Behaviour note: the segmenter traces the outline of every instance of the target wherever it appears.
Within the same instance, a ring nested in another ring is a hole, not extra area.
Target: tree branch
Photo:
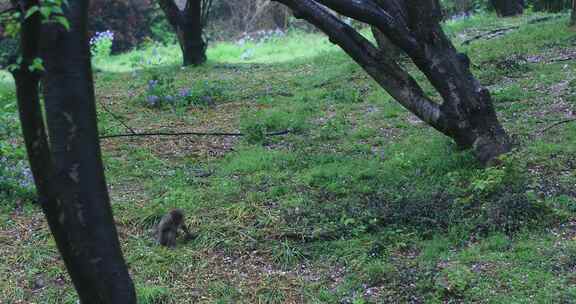
[[[462,42],[462,45],[467,45],[476,40],[482,39],[486,37],[488,39],[490,39],[504,34],[508,32],[509,31],[515,30],[519,28],[519,26],[513,26],[511,27],[501,28],[485,32],[472,37]]]
[[[101,139],[106,139],[124,137],[137,137],[160,136],[219,136],[240,137],[247,136],[243,133],[237,133],[215,132],[156,132],[152,132],[150,133],[143,133],[121,134],[106,135],[98,137]],[[289,134],[290,132],[288,129],[283,131],[274,132],[265,134],[265,136],[276,136]]]
[[[0,15],[1,15],[12,12],[17,11],[17,8],[13,7],[11,7],[0,11]]]
[[[212,9],[213,0],[202,0],[202,7],[201,20],[202,28],[205,28],[208,24],[208,22],[210,18],[211,9]]]
[[[330,41],[340,46],[350,56],[398,102],[425,122],[442,132],[446,131],[443,121],[443,116],[438,105],[426,97],[422,89],[414,79],[396,63],[385,56],[379,56],[379,50],[351,27],[344,23],[318,4],[310,0],[276,0],[291,8],[297,17],[305,19],[323,31],[329,37]]]
[[[179,25],[179,20],[181,15],[181,11],[176,4],[174,0],[158,0],[158,2],[161,8],[164,12],[171,26],[175,29],[177,29]],[[188,0],[187,2],[188,4],[188,1],[195,1],[193,0]]]
[[[422,51],[420,45],[411,32],[407,20],[407,12],[404,5],[400,4],[395,0],[376,1],[368,0],[349,1],[347,0],[317,0],[315,1],[343,15],[374,26],[384,33],[394,44],[403,49],[409,54]]]
[[[113,119],[117,121],[128,130],[133,134],[137,134],[136,133],[133,128],[132,128],[128,125],[114,113],[109,109],[107,107],[103,102],[99,102],[99,103],[104,110],[111,115]]]
[[[572,122],[576,121],[576,118],[572,118],[574,119],[568,119],[556,122],[546,127],[539,131],[540,135],[541,134],[551,129],[560,125],[561,125]]]

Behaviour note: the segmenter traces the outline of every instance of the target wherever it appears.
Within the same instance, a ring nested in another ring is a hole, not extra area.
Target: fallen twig
[[[116,120],[133,134],[137,134],[136,133],[133,128],[132,128],[128,125],[118,116],[110,110],[107,107],[103,102],[99,102],[99,103],[104,110],[112,116],[112,118]]]
[[[555,62],[559,62],[568,61],[576,59],[576,58],[572,57],[558,57],[560,58],[555,58],[548,61],[552,63]]]
[[[556,122],[546,127],[539,131],[540,134],[545,132],[551,129],[560,125],[576,121],[576,118],[572,118],[574,119],[569,119]]]
[[[239,137],[246,136],[246,134],[242,133],[213,132],[153,132],[149,133],[143,133],[121,134],[105,135],[98,137],[101,139],[106,139],[124,137],[135,137],[158,136],[220,136]],[[283,131],[274,132],[270,133],[266,133],[265,136],[276,136],[285,135],[291,132],[288,129]]]
[[[564,16],[562,15],[555,15],[553,16],[548,16],[537,18],[532,19],[527,22],[529,24],[534,24],[551,20],[561,18]]]
[[[513,27],[501,28],[497,29],[486,32],[483,33],[475,36],[462,42],[462,45],[467,45],[476,40],[482,39],[486,37],[491,39],[497,37],[506,33],[510,31],[515,30],[519,28],[519,26],[511,26]]]

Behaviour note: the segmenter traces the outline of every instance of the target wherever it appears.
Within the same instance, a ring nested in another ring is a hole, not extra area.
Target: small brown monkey
[[[164,246],[171,248],[174,248],[176,244],[176,237],[180,228],[185,234],[186,239],[192,239],[193,235],[189,231],[185,223],[184,212],[180,209],[174,209],[164,215],[159,223],[155,228],[154,235],[156,240],[159,245]]]

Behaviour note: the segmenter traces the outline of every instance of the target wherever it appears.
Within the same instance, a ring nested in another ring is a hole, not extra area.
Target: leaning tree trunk
[[[490,0],[495,9],[498,15],[504,17],[508,17],[515,16],[523,14],[524,6],[524,0]]]
[[[387,56],[392,59],[396,59],[401,53],[399,48],[395,46],[389,38],[376,27],[372,26],[371,29],[373,35],[377,45],[381,52],[383,56]]]
[[[159,3],[173,29],[175,30],[183,56],[183,66],[195,65],[199,65],[203,63],[207,60],[206,55],[206,50],[207,46],[202,36],[204,19],[202,5],[203,1],[199,0],[187,0],[184,8],[182,11],[173,0],[159,0]]]
[[[64,14],[70,25],[70,30],[66,30],[61,26],[53,23],[43,24],[42,35],[39,35],[39,13],[26,20],[22,29],[22,45],[24,52],[24,62],[29,63],[37,54],[37,44],[40,40],[45,71],[43,80],[46,117],[50,142],[48,146],[39,104],[37,79],[35,75],[26,75],[25,66],[21,67],[21,75],[16,76],[21,118],[28,153],[42,207],[58,248],[80,298],[80,303],[87,304],[129,304],[136,303],[135,291],[122,254],[112,214],[104,173],[97,131],[95,101],[86,24],[88,0],[74,0],[65,7]]]
[[[510,151],[509,138],[499,122],[488,90],[480,85],[469,69],[469,58],[465,55],[458,53],[439,25],[442,15],[441,9],[437,0],[390,0],[377,2],[370,0],[275,0],[288,6],[293,10],[296,17],[305,19],[326,33],[332,42],[338,45],[346,52],[393,97],[406,108],[428,124],[453,139],[463,149],[473,148],[478,160],[485,164],[499,155]],[[405,52],[425,75],[443,99],[443,104],[438,104],[427,97],[416,81],[399,65],[393,59],[386,56],[380,56],[380,50],[356,31],[322,6],[376,27],[397,46]]]

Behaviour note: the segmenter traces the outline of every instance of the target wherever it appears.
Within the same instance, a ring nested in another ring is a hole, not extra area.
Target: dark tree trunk
[[[183,10],[179,9],[174,0],[159,0],[160,6],[164,12],[169,22],[175,31],[183,54],[183,66],[196,65],[200,65],[206,61],[206,50],[207,46],[202,36],[203,32],[204,21],[202,4],[202,0],[187,0]]]
[[[575,26],[576,24],[576,0],[572,0],[571,20],[570,23],[571,26]]]
[[[49,148],[44,133],[37,95],[37,85],[18,74],[18,95],[23,126],[31,165],[45,215],[59,250],[82,303],[107,304],[129,304],[136,303],[135,291],[122,254],[114,222],[107,190],[98,138],[95,103],[89,48],[86,29],[88,0],[74,0],[63,10],[71,26],[69,31],[54,23],[43,25],[41,44],[45,70],[44,79],[44,97],[50,143]],[[22,42],[25,49],[38,41],[37,28],[32,36],[24,26]]]
[[[49,191],[48,182],[52,173],[52,161],[50,155],[50,151],[47,140],[45,127],[40,104],[39,93],[39,88],[40,76],[39,71],[30,71],[29,68],[32,64],[35,58],[39,58],[39,42],[40,38],[41,19],[39,14],[35,14],[24,20],[23,19],[20,35],[20,47],[22,56],[22,60],[18,69],[12,72],[15,80],[18,106],[21,125],[29,162],[36,188],[39,202],[43,205],[55,204],[55,198]],[[39,0],[31,0],[29,1],[23,1],[18,6],[21,11],[25,11],[34,6],[38,6]]]
[[[373,35],[376,41],[378,47],[382,53],[382,56],[387,56],[392,59],[396,59],[401,54],[399,48],[395,46],[389,38],[376,27],[372,26],[371,29]]]
[[[498,15],[504,17],[508,17],[515,16],[523,14],[524,6],[524,0],[490,0],[495,9]]]
[[[506,133],[498,121],[489,92],[474,78],[469,69],[469,60],[467,56],[458,53],[441,29],[439,22],[442,17],[441,9],[437,0],[388,0],[377,3],[371,0],[348,1],[344,0],[276,0],[292,8],[296,17],[305,19],[326,33],[332,42],[339,45],[346,52],[392,96],[406,108],[430,125],[451,138],[463,149],[472,148],[480,162],[487,163],[497,156],[510,150],[509,139]],[[319,4],[325,5],[339,13],[367,23],[377,28],[390,40],[407,54],[424,74],[442,97],[443,103],[437,104],[425,95],[416,81],[391,58],[379,56],[381,52],[351,27],[345,24]]]

